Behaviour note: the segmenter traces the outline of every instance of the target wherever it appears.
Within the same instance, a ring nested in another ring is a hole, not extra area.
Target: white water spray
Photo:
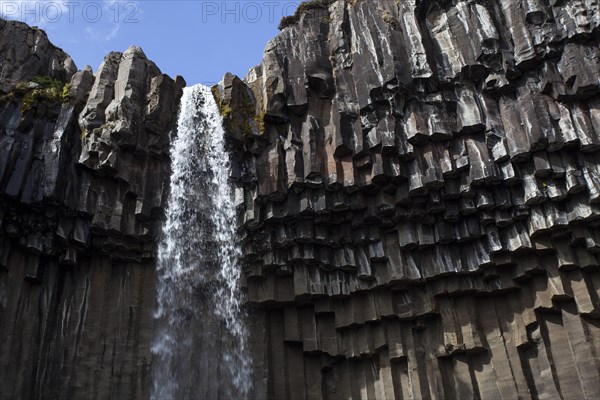
[[[169,200],[164,228],[158,256],[158,307],[156,313],[157,326],[153,345],[152,388],[151,398],[159,400],[194,398],[217,399],[244,399],[251,394],[251,361],[247,349],[247,333],[240,294],[239,248],[236,244],[236,214],[231,186],[229,182],[230,162],[225,146],[223,122],[210,88],[199,85],[184,89],[178,123],[177,135],[171,147],[172,169]]]

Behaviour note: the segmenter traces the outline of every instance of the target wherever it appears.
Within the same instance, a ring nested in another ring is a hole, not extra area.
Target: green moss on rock
[[[253,99],[249,93],[245,92],[245,87],[241,82],[233,85],[231,98],[224,99],[219,87],[216,85],[212,87],[212,92],[218,106],[220,112],[223,117],[223,122],[225,130],[234,137],[241,139],[246,136],[252,135],[258,132],[264,132],[264,113],[256,114],[256,105]]]
[[[328,9],[330,5],[334,3],[337,0],[310,0],[300,4],[293,15],[283,17],[280,22],[279,29],[282,30],[290,26],[294,25],[298,23],[300,19],[307,11],[317,9]]]
[[[19,82],[10,93],[0,97],[0,103],[15,102],[21,101],[23,105],[22,112],[26,112],[34,108],[39,104],[55,104],[68,102],[70,98],[69,93],[70,85],[50,77],[44,76],[36,76],[29,82]]]
[[[339,0],[310,0],[304,2],[300,4],[293,15],[283,17],[280,21],[278,29],[282,30],[290,26],[296,25],[304,14],[310,10],[318,9],[322,9],[327,10],[329,6]],[[346,4],[353,6],[364,0],[344,0]],[[331,21],[329,17],[325,17],[322,22],[330,23]],[[396,4],[400,5],[401,0],[396,0]]]
[[[259,113],[261,114],[255,115],[254,120],[256,124],[257,128],[260,132],[264,132],[265,130],[265,112],[263,112]]]
[[[400,25],[397,19],[392,15],[390,11],[386,10],[384,10],[381,15],[383,20],[390,28],[394,30],[398,30],[400,27]]]
[[[63,103],[67,103],[70,102],[71,98],[70,93],[71,88],[71,84],[70,83],[65,85],[64,84],[61,95],[61,99]]]
[[[211,89],[213,95],[217,103],[220,112],[224,119],[230,118],[231,114],[231,107],[227,104],[225,104],[220,92],[218,85],[214,85]]]

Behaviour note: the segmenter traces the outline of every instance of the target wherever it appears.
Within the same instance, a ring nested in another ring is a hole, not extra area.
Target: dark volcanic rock
[[[212,90],[224,119],[224,125],[231,139],[237,142],[242,141],[249,136],[260,136],[264,127],[263,115],[256,108],[256,102],[254,94],[240,78],[227,72],[222,82],[218,85],[215,85]]]
[[[320,0],[311,2],[266,46],[263,61],[242,80],[229,74],[215,90],[235,151],[232,173],[240,215],[240,230],[255,363],[254,397],[258,399],[431,399],[600,398],[600,97],[599,8],[597,1],[513,0]],[[0,20],[3,96],[0,102],[0,371],[0,398],[144,398],[148,395],[157,234],[165,204],[170,133],[174,127],[183,80],[163,75],[138,47],[109,54],[94,75],[90,69],[76,72],[68,56],[51,45],[41,31]],[[71,82],[66,101],[23,101],[28,82],[38,75]]]
[[[156,282],[155,263],[157,241],[170,173],[169,150],[171,132],[175,126],[179,99],[185,81],[164,76],[139,48],[133,47],[122,53],[110,53],[94,75],[89,67],[76,73],[69,57],[48,43],[45,33],[22,24],[0,21],[0,50],[10,78],[15,84],[39,76],[70,80],[66,98],[61,103],[41,97],[27,106],[20,95],[6,97],[0,106],[0,325],[0,398],[148,398]]]
[[[24,23],[0,19],[0,54],[2,55],[0,63],[0,93],[10,91],[18,82],[26,82],[37,76],[46,76],[62,81],[68,81],[77,69],[72,59],[63,51],[52,44],[44,31],[30,27]]]
[[[598,2],[570,1],[338,1],[325,8],[310,8],[267,45],[262,63],[245,79],[265,117],[264,134],[246,138],[239,184],[243,246],[249,302],[256,308],[256,354],[268,354],[257,369],[268,377],[263,387],[266,398],[348,399],[495,398],[595,398],[600,396],[599,262],[598,257],[599,142],[598,105],[600,95]]]

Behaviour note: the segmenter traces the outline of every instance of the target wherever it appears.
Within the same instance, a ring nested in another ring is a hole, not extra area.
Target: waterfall
[[[152,398],[157,400],[178,399],[246,399],[251,389],[251,361],[247,351],[247,334],[241,302],[239,285],[240,269],[238,262],[239,252],[236,239],[236,216],[232,189],[229,182],[230,160],[225,148],[224,129],[218,107],[209,88],[200,85],[183,89],[177,133],[171,148],[172,170],[169,199],[161,242],[159,247],[156,328],[152,351]]]

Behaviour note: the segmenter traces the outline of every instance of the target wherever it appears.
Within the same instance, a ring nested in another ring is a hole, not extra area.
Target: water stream
[[[156,327],[153,345],[152,382],[151,398],[156,400],[179,399],[243,399],[248,397],[251,389],[251,361],[247,351],[247,333],[241,301],[239,284],[240,270],[238,262],[239,249],[236,243],[236,214],[230,182],[230,159],[226,150],[222,119],[210,88],[199,85],[184,89],[178,122],[177,137],[173,140],[171,149],[172,169],[168,207],[158,257],[158,306],[156,312]]]

